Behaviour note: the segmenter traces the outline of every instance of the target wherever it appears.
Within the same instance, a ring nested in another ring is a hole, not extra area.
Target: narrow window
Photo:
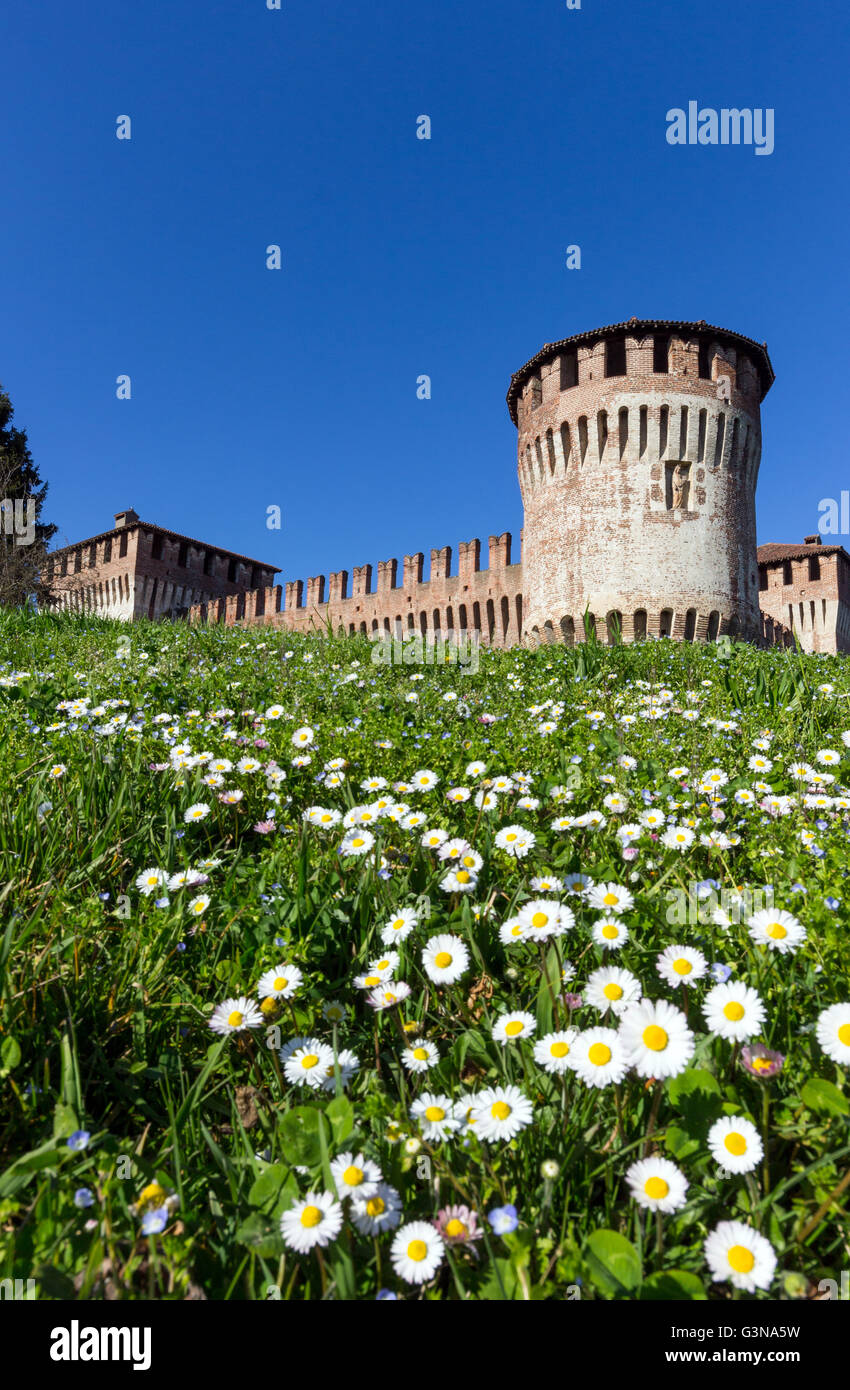
[[[793,584],[793,578],[792,565],[790,561],[785,561],[783,564],[783,584],[787,586]]]
[[[692,608],[687,610],[685,619],[684,640],[691,642],[694,640],[696,625],[696,610]]]
[[[232,583],[236,581],[236,560],[232,557],[228,563],[228,568],[227,575],[228,581]]]
[[[178,567],[185,569],[187,567],[188,553],[188,546],[187,542],[182,542],[179,547],[178,554]]]
[[[647,633],[647,614],[645,609],[640,609],[635,611],[634,616],[634,638],[636,641],[645,640]]]
[[[162,558],[163,550],[163,538],[160,534],[156,533],[153,535],[151,551],[152,558],[158,560]]]
[[[669,337],[662,335],[655,335],[653,339],[653,372],[657,374],[667,374],[669,370],[668,351],[669,353]]]
[[[562,391],[576,386],[578,381],[577,362],[577,349],[571,349],[560,356],[560,387]]]
[[[620,377],[626,375],[626,346],[625,337],[607,340],[605,356],[605,377]]]
[[[553,432],[550,428],[546,433],[546,442],[549,466],[550,475],[554,475],[556,459]]]
[[[203,574],[209,576],[213,574],[213,553],[210,551],[205,551],[203,565]]]
[[[768,578],[767,567],[764,565],[759,565],[759,590],[762,591],[767,590],[768,586]]]
[[[583,465],[585,460],[588,444],[588,424],[586,416],[581,416],[578,421],[579,435],[580,460]]]
[[[659,452],[662,456],[666,453],[668,438],[669,412],[669,406],[663,405],[660,411],[659,434]]]
[[[679,456],[682,460],[688,457],[687,441],[689,414],[689,410],[687,406],[681,407],[680,422]]]
[[[641,406],[639,416],[639,454],[641,458],[646,453],[648,438],[648,406]]]
[[[112,557],[112,541],[109,537],[104,543],[104,548],[103,559],[105,564],[110,562]]]
[[[719,611],[713,610],[709,616],[707,631],[707,639],[711,641],[715,640],[718,634],[719,629],[720,617]]]
[[[698,438],[698,462],[704,462],[707,422],[707,411],[704,409],[699,411]]]
[[[662,609],[660,616],[659,632],[661,637],[670,637],[672,632],[673,620],[673,610],[667,609]]]
[[[123,558],[127,556],[128,543],[128,539],[126,531],[123,531],[119,540],[119,558]]]
[[[624,458],[628,444],[629,415],[627,407],[620,408],[618,419],[619,423],[619,443],[620,459]]]
[[[698,355],[698,376],[702,379],[711,379],[711,369],[709,357],[709,344],[707,339],[702,339],[699,344]]]
[[[810,581],[818,581],[821,577],[819,556],[810,556],[808,560],[808,576]]]
[[[569,424],[565,422],[560,426],[560,435],[565,469],[569,465],[571,450],[571,440]]]
[[[540,377],[533,377],[530,384],[531,406],[532,410],[537,409],[542,403],[542,381]]]
[[[607,411],[598,411],[597,418],[598,451],[601,458],[604,453],[608,438],[608,418]]]

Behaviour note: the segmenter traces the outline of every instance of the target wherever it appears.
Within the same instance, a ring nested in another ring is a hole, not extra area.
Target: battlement
[[[233,624],[260,622],[293,630],[331,630],[344,632],[399,631],[476,631],[493,645],[507,645],[522,640],[522,565],[512,562],[512,534],[508,531],[488,538],[488,568],[481,569],[481,542],[478,538],[459,544],[457,570],[453,575],[451,546],[431,549],[429,579],[423,579],[425,552],[404,556],[399,580],[399,561],[393,558],[377,562],[377,577],[371,563],[325,575],[290,581],[283,585],[247,592],[205,604],[196,604],[189,609],[188,621]]]

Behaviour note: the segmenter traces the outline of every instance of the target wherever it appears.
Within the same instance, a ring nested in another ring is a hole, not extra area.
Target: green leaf
[[[642,1275],[640,1255],[631,1242],[615,1231],[603,1229],[591,1233],[586,1243],[585,1252],[590,1271],[601,1292],[613,1298],[631,1294],[640,1286]]]
[[[248,1204],[252,1207],[272,1210],[281,1204],[281,1199],[287,1196],[287,1187],[291,1188],[293,1198],[297,1193],[297,1185],[287,1164],[274,1164],[265,1169],[253,1183],[248,1193]]]
[[[283,1153],[288,1163],[294,1166],[303,1166],[311,1168],[318,1166],[322,1157],[322,1146],[319,1128],[323,1129],[326,1143],[328,1127],[323,1115],[317,1108],[308,1106],[298,1106],[281,1116],[278,1125]]]
[[[686,1300],[706,1300],[707,1296],[702,1282],[693,1274],[684,1270],[674,1269],[654,1273],[644,1281],[640,1295],[641,1300],[681,1301]]]
[[[347,1097],[340,1095],[330,1102],[325,1111],[325,1116],[331,1126],[333,1143],[338,1146],[343,1143],[353,1130],[355,1121],[354,1109]]]
[[[67,1138],[79,1128],[78,1119],[73,1107],[61,1101],[56,1104],[54,1113],[53,1130],[54,1139],[60,1139]]]
[[[256,1254],[263,1257],[270,1257],[282,1255],[286,1249],[277,1223],[256,1211],[240,1225],[236,1232],[236,1240],[250,1249]]]
[[[804,1103],[809,1109],[819,1113],[838,1115],[845,1115],[850,1113],[850,1104],[842,1092],[831,1082],[822,1078],[812,1078],[806,1082],[801,1091],[801,1097]]]
[[[22,1056],[21,1049],[14,1037],[7,1037],[3,1042],[0,1048],[0,1065],[4,1073],[9,1072],[19,1065]]]
[[[720,1095],[720,1087],[715,1077],[707,1069],[693,1068],[685,1071],[670,1080],[667,1084],[667,1092],[670,1103],[679,1108],[683,1099],[697,1093]]]

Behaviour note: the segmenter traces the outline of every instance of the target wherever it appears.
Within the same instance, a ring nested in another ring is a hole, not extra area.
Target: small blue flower
[[[169,1214],[166,1205],[145,1213],[142,1219],[141,1230],[142,1235],[153,1235],[161,1233],[167,1224]]]
[[[161,909],[169,907],[169,899],[166,897],[162,897],[155,900],[155,906]]]
[[[715,962],[710,968],[710,974],[715,981],[722,984],[728,981],[732,974],[732,967],[726,964]]]
[[[181,941],[181,942],[177,943],[176,950],[179,952],[184,952],[187,948],[186,943]]]
[[[386,1289],[381,1289],[376,1296],[376,1301],[394,1300],[398,1300],[398,1295],[393,1291]]]
[[[107,891],[98,894],[99,899],[102,901],[108,901],[110,897],[110,893]]]
[[[91,1207],[94,1203],[94,1196],[90,1189],[82,1187],[75,1191],[74,1198],[75,1205],[80,1208],[86,1208]]]
[[[828,822],[822,819],[818,819],[815,823],[817,829],[821,831],[825,830],[827,828]]]
[[[509,1204],[503,1207],[492,1209],[487,1218],[495,1234],[500,1235],[505,1235],[513,1232],[518,1227],[518,1218],[515,1206]]]
[[[834,897],[830,896],[824,900],[826,907],[833,911],[837,910],[841,904],[841,900]]]
[[[90,1132],[83,1130],[78,1130],[73,1132],[67,1141],[67,1146],[74,1151],[81,1151],[86,1148],[90,1140]]]
[[[789,891],[793,893],[800,893],[807,894],[807,889],[803,884],[799,883],[796,883],[791,886]]]

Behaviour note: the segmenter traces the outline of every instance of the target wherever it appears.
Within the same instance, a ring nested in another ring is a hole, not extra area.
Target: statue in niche
[[[689,475],[689,465],[677,462],[672,473],[672,499],[671,504],[673,509],[685,507],[688,489]]]

